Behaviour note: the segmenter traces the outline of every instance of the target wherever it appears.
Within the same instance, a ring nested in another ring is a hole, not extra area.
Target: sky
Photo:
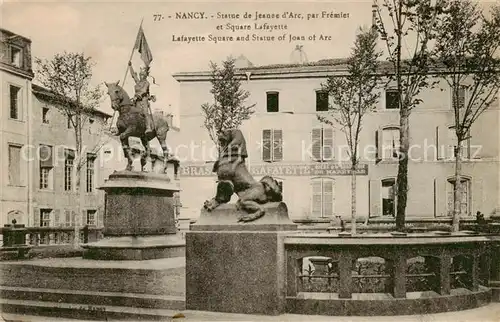
[[[155,77],[157,85],[151,85],[151,92],[158,98],[152,107],[179,115],[179,84],[172,78],[173,73],[191,71],[208,70],[210,61],[220,62],[230,55],[237,56],[243,54],[255,65],[263,65],[290,62],[290,56],[296,45],[301,44],[310,61],[349,56],[358,26],[370,26],[372,0],[347,1],[343,0],[278,1],[274,2],[263,1],[144,1],[42,1],[0,0],[0,25],[4,28],[32,39],[32,56],[47,59],[60,52],[83,52],[95,61],[93,83],[99,83],[123,80],[141,20],[144,19],[142,26],[153,55],[150,74]],[[254,42],[190,43],[173,41],[172,36],[239,36],[247,33],[279,36],[284,33],[300,36],[316,35],[316,41],[277,41],[268,43]],[[217,13],[242,15],[247,12],[255,16],[256,11],[263,14],[270,13],[282,14],[286,12],[301,13],[305,19],[216,19]],[[232,32],[227,30],[217,30],[217,25],[224,25],[229,22],[235,24],[250,24],[254,29],[254,23],[267,23],[287,26],[287,30],[263,31],[258,30]],[[348,18],[314,18],[307,20],[307,14],[317,14],[321,17],[322,11],[348,13]],[[208,19],[174,19],[177,12],[204,12]],[[129,75],[124,86],[133,95],[133,81]],[[136,51],[132,62],[137,71],[142,63]],[[112,113],[107,95],[100,109]],[[326,40],[319,40],[319,35],[332,36]],[[165,19],[157,19],[161,14]]]

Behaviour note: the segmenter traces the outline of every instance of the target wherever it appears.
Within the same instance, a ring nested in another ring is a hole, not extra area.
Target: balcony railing
[[[75,227],[25,227],[22,232],[25,236],[24,242],[28,246],[35,247],[39,247],[55,245],[71,245],[74,243],[75,231]],[[85,226],[79,229],[79,239],[80,243],[86,243],[98,241],[103,238],[103,228],[100,227]],[[11,228],[5,227],[0,227],[0,246],[4,247],[4,236],[5,232],[9,232]]]

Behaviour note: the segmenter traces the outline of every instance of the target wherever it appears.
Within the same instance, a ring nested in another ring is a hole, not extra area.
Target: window
[[[40,189],[52,189],[52,185],[53,179],[52,181],[53,159],[53,151],[51,146],[45,145],[40,145],[39,149],[39,153],[40,181],[40,186],[39,184]]]
[[[397,159],[399,154],[400,140],[400,132],[399,128],[392,127],[390,128],[386,128],[382,130],[382,158],[387,160],[388,159]]]
[[[10,118],[14,119],[19,120],[21,119],[20,106],[20,94],[21,88],[13,85],[10,85]]]
[[[87,172],[86,191],[89,192],[93,192],[94,188],[94,180],[95,162],[96,156],[97,155],[88,153],[87,156],[87,163],[86,161],[87,168]]]
[[[72,120],[71,116],[67,116],[67,128],[70,129],[72,128]]]
[[[455,128],[456,127],[452,126],[448,128],[448,141],[449,143],[447,149],[447,155],[450,160],[455,160],[455,148],[458,144],[458,141]],[[467,139],[461,142],[461,155],[462,159],[468,159],[470,156],[469,151],[470,141],[471,140]]]
[[[312,215],[315,217],[319,217],[324,218],[329,217],[333,217],[334,213],[334,180],[330,178],[318,178],[312,180]]]
[[[312,130],[312,156],[313,160],[318,161],[329,161],[333,160],[333,128],[317,128]]]
[[[22,49],[18,47],[14,46],[11,46],[10,49],[11,53],[10,58],[10,63],[16,67],[22,68]]]
[[[96,210],[87,210],[87,216],[86,221],[87,225],[92,226],[96,226]]]
[[[280,161],[283,159],[283,149],[282,130],[271,129],[263,130],[262,139],[262,155],[263,161],[267,162],[271,162]]]
[[[65,210],[65,225],[66,227],[70,227],[72,222],[71,217],[71,211],[69,210]]]
[[[46,124],[50,123],[49,122],[48,118],[49,108],[43,107],[42,112],[42,123]]]
[[[75,154],[73,150],[65,149],[65,160],[64,181],[64,190],[67,191],[72,191],[73,189],[73,173]]]
[[[316,111],[328,111],[329,105],[329,95],[327,91],[316,91]]]
[[[277,92],[267,92],[267,112],[278,112],[279,110],[279,93]]]
[[[461,190],[460,212],[460,216],[471,216],[470,201],[471,196],[470,191],[471,185],[470,180],[466,178],[462,178],[461,182],[461,186],[462,192]],[[452,178],[448,180],[447,189],[447,210],[448,216],[453,216],[455,196],[454,195],[455,180],[456,179]]]
[[[452,107],[455,111],[456,108],[461,109],[465,107],[466,100],[467,94],[467,87],[464,85],[459,85],[458,89],[458,93],[456,93],[452,88]],[[458,94],[458,97],[455,95]]]
[[[396,181],[394,178],[382,180],[382,189],[381,193],[382,197],[382,214],[385,216],[395,216],[396,210]]]
[[[385,103],[386,105],[386,109],[399,109],[399,94],[397,89],[387,89],[385,93],[386,94],[385,97],[386,101]]]
[[[52,209],[40,209],[40,226],[43,227],[47,227],[51,225],[51,219]]]
[[[22,146],[18,145],[10,145],[9,143],[8,150],[8,175],[9,185],[16,186],[22,186],[21,171],[21,152]]]

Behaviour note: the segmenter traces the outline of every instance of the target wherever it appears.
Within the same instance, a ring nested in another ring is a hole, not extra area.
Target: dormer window
[[[22,67],[22,49],[18,47],[14,46],[11,46],[10,49],[10,63],[14,66],[20,68]]]

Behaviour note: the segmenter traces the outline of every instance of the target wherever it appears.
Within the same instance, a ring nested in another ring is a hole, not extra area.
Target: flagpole
[[[122,83],[122,87],[124,87],[127,75],[130,67],[128,64],[132,59],[134,54],[135,48],[135,43],[137,39],[137,35],[132,48],[129,60],[128,60],[126,69],[124,77]],[[116,110],[115,110],[112,117],[109,130],[111,131],[112,126],[113,122],[116,112]],[[140,27],[139,25],[138,34],[141,28],[143,23],[144,17],[141,20]]]

